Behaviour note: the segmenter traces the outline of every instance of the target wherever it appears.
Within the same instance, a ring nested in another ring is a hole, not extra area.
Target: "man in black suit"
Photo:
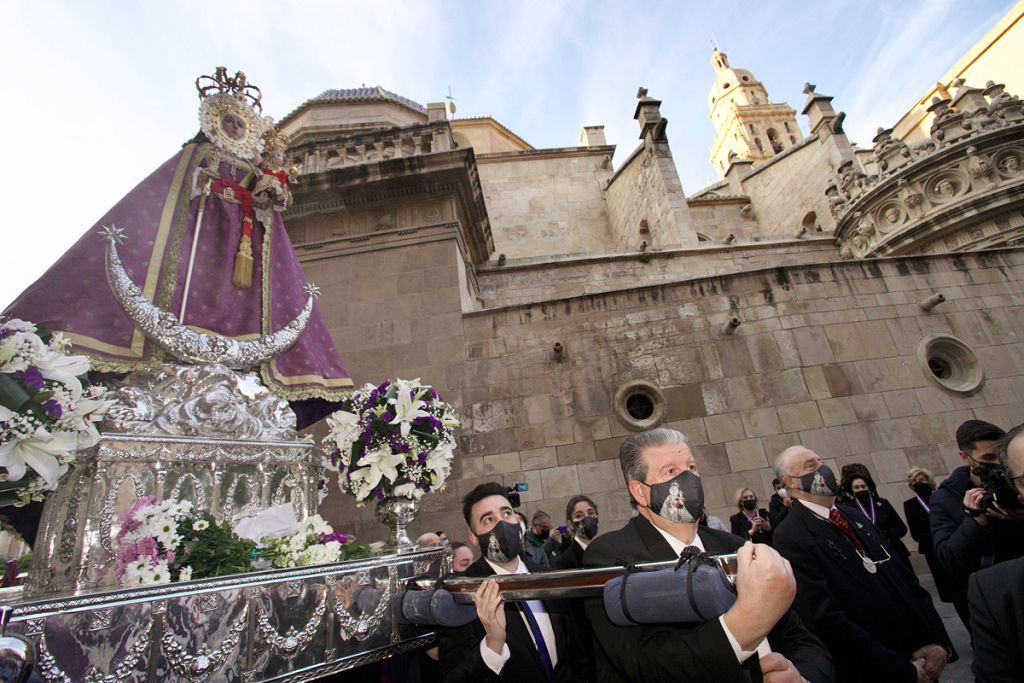
[[[598,510],[596,504],[586,495],[576,495],[569,499],[566,508],[566,519],[571,541],[570,545],[558,557],[556,561],[556,569],[577,569],[583,567],[583,554],[590,542],[598,535]]]
[[[563,607],[556,601],[533,600],[516,603],[504,603],[497,582],[490,580],[483,583],[473,597],[479,618],[461,628],[438,628],[442,680],[472,683],[480,681],[536,682],[545,681],[568,682],[574,680],[572,660],[575,655],[569,646]],[[498,574],[523,574],[542,569],[520,559],[525,545],[518,517],[507,498],[505,486],[492,482],[479,485],[463,499],[463,513],[470,530],[469,541],[481,550],[482,557],[465,571],[464,576],[492,576]]]
[[[775,470],[794,500],[788,515],[774,533],[774,547],[790,561],[796,576],[797,592],[794,607],[812,631],[821,637],[832,653],[840,681],[860,681],[873,680],[911,683],[937,679],[952,652],[951,642],[927,592],[907,566],[893,557],[880,534],[855,507],[835,504],[838,487],[834,474],[816,453],[799,445],[784,450],[775,463]]]
[[[677,559],[685,548],[693,546],[709,554],[738,553],[737,601],[723,616],[699,625],[673,624],[623,627],[614,625],[608,618],[601,598],[588,599],[586,608],[596,640],[597,680],[603,682],[636,681],[714,681],[718,683],[761,681],[785,683],[807,679],[813,682],[834,680],[828,652],[789,609],[796,585],[787,562],[768,546],[745,543],[736,536],[697,525],[703,509],[703,494],[697,468],[684,436],[675,430],[660,428],[632,435],[620,447],[620,461],[631,498],[639,513],[622,529],[603,534],[590,543],[584,555],[584,566],[595,567]]]
[[[1024,558],[1018,558],[972,574],[969,580],[968,597],[971,616],[974,653],[972,672],[979,683],[1019,682],[1024,674]],[[1024,425],[1018,425],[997,443],[996,450],[1000,463],[1024,502]]]

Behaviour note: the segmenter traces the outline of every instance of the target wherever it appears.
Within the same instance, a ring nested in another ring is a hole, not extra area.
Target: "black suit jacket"
[[[730,517],[731,529],[731,533],[745,540],[750,540],[755,543],[771,544],[772,534],[772,530],[764,531],[760,531],[752,537],[747,534],[753,525],[744,513],[741,511]],[[771,524],[771,519],[765,509],[759,509],[756,513]]]
[[[510,658],[505,664],[499,677],[485,664],[480,653],[480,644],[487,633],[478,619],[465,626],[454,628],[438,628],[439,660],[442,681],[474,683],[479,681],[536,682],[547,681],[547,676],[529,630],[514,603],[506,603],[504,608],[506,620],[506,642],[510,651]],[[554,631],[558,656],[552,681],[563,683],[574,681],[572,658],[574,653],[568,644],[564,606],[558,601],[543,601]],[[496,574],[484,558],[480,558],[466,569],[464,576],[491,576]],[[531,573],[537,573],[546,569],[526,562]]]
[[[878,680],[915,683],[916,671],[910,660],[911,653],[924,645],[935,644],[951,649],[950,640],[927,592],[919,584],[913,573],[893,554],[892,559],[877,566],[874,574],[867,571],[852,542],[834,525],[816,515],[804,505],[795,502],[774,535],[775,548],[791,562],[797,581],[797,594],[794,607],[810,628],[823,639],[831,652],[841,681]],[[886,557],[887,551],[880,533],[855,507],[844,504],[837,506],[846,516],[869,556],[876,560]]]
[[[1019,682],[1024,676],[1024,558],[1018,558],[972,574],[969,579],[968,596],[970,609],[974,654],[972,672],[979,683]]]
[[[560,553],[555,563],[556,569],[562,570],[565,569],[578,569],[583,567],[583,561],[584,549],[574,540],[567,549]]]
[[[620,627],[610,623],[605,612],[602,597],[586,601],[586,610],[594,632],[596,644],[597,680],[603,682],[640,681],[647,683],[658,681],[745,683],[762,680],[758,658],[755,653],[744,665],[739,664],[718,618],[698,626],[668,625]],[[589,545],[584,555],[585,567],[610,566],[641,562],[670,560],[677,557],[669,544],[655,527],[643,517],[636,516],[620,530],[601,535]],[[815,683],[835,680],[830,658],[822,643],[805,628],[796,614],[790,610],[767,636],[772,649],[791,660],[804,677]],[[703,527],[698,532],[708,554],[734,553],[745,541],[731,534]]]

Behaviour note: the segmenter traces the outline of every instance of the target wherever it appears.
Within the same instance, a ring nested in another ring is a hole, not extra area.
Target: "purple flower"
[[[378,501],[384,500],[385,496],[383,490],[379,486],[374,489],[374,493]]]
[[[62,408],[60,403],[55,399],[50,399],[44,402],[43,407],[47,415],[54,420],[59,420],[62,416]]]
[[[29,366],[26,370],[16,372],[25,387],[38,391],[42,390],[45,386],[45,382],[39,370],[34,366]]]
[[[348,542],[349,538],[345,534],[338,532],[333,532],[330,534],[319,534],[318,538],[319,544],[324,544],[335,541],[343,545]]]

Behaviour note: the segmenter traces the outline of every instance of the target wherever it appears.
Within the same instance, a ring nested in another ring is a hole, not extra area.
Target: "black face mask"
[[[975,463],[971,469],[971,474],[983,480],[986,476],[989,476],[997,470],[1001,469],[999,465],[994,463]]]
[[[521,527],[517,524],[502,520],[491,530],[485,533],[476,535],[481,550],[486,557],[493,562],[503,564],[510,562],[523,551],[523,533]]]
[[[535,534],[536,537],[542,540],[548,539],[550,535],[550,529],[544,528],[540,532]]]
[[[929,497],[933,489],[927,482],[916,482],[911,486],[915,493],[925,499]]]
[[[656,514],[670,521],[678,523],[696,523],[703,513],[704,505],[704,494],[700,477],[688,469],[667,482],[652,485],[646,484],[650,489],[650,509]]]
[[[596,537],[598,530],[598,518],[587,516],[580,520],[573,523],[576,535],[585,540],[591,540]]]
[[[863,504],[870,503],[872,495],[870,491],[859,491],[854,494],[857,500]]]
[[[757,506],[757,499],[749,499],[741,501],[742,506],[745,510],[750,511],[754,511]]]
[[[835,475],[827,465],[822,464],[818,469],[802,476],[798,478],[801,486],[801,490],[813,496],[828,497],[832,497],[836,495],[838,488]]]

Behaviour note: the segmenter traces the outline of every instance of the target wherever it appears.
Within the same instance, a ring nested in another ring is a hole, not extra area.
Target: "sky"
[[[0,308],[5,308],[131,188],[177,151],[199,128],[195,79],[220,65],[244,72],[264,93],[264,112],[278,119],[325,89],[378,85],[424,104],[454,95],[458,117],[492,116],[536,148],[573,146],[585,125],[604,125],[608,142],[617,145],[615,163],[623,161],[639,142],[634,113],[638,85],[660,100],[683,189],[689,195],[719,178],[707,161],[714,130],[707,116],[707,95],[715,77],[710,62],[712,40],[729,55],[731,66],[750,69],[766,86],[771,100],[802,108],[804,81],[815,83],[847,116],[845,127],[852,140],[868,147],[877,127],[891,125],[1015,3],[1011,0],[871,0],[674,2],[431,0],[349,2],[338,0],[168,2],[5,0],[0,40],[4,69],[0,117],[9,159],[0,166],[4,201]]]

